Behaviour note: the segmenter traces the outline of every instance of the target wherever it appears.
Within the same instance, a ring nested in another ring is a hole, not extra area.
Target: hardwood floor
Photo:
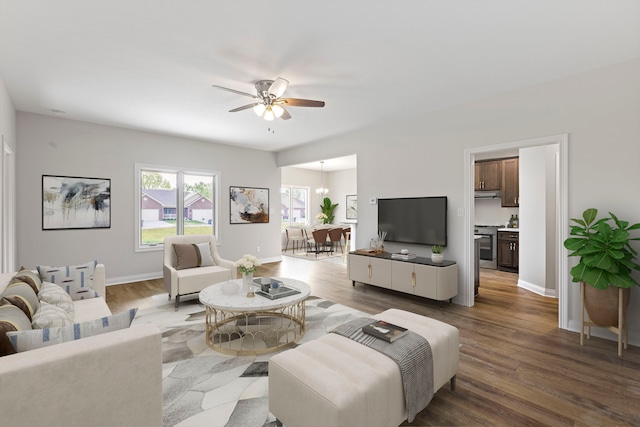
[[[557,329],[558,300],[542,297],[517,287],[517,274],[482,269],[480,293],[473,308],[440,303],[358,283],[354,288],[347,278],[346,265],[339,259],[328,261],[308,261],[285,257],[282,262],[263,265],[257,275],[292,277],[308,282],[314,295],[373,314],[391,308],[399,308],[431,317],[456,326],[460,331],[460,361],[456,392],[452,392],[447,385],[438,391],[429,405],[410,425],[469,426],[485,425],[496,426],[543,425],[556,426],[607,426],[640,425],[640,348],[631,346],[618,358],[615,342],[592,337],[581,348],[578,334]],[[107,302],[114,312],[137,306],[141,308],[152,304],[149,296],[166,293],[160,280],[155,280],[107,287]]]

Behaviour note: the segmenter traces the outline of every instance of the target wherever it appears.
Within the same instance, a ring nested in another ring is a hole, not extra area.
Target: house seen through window
[[[308,219],[309,205],[309,188],[292,186],[281,186],[281,228],[284,229],[291,226],[307,226],[309,223]]]
[[[138,249],[151,248],[162,245],[166,236],[185,234],[216,234],[217,228],[217,214],[216,173],[194,173],[177,169],[145,167],[140,165],[136,170],[136,175],[139,185],[138,198]]]

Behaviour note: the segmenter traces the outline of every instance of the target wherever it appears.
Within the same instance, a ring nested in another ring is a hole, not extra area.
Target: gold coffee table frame
[[[310,288],[306,283],[291,279],[280,279],[286,286],[298,289],[301,293],[279,299],[271,300],[257,294],[252,298],[246,297],[246,293],[241,291],[231,296],[221,294],[222,285],[229,282],[212,285],[201,292],[200,301],[206,306],[206,341],[211,348],[221,353],[241,356],[265,354],[281,350],[299,341],[305,333],[305,299],[310,293]],[[242,280],[236,280],[237,285],[242,288]]]

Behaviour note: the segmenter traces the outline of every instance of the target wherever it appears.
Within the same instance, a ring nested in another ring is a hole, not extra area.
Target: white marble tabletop
[[[255,293],[255,297],[246,297],[247,292],[242,290],[242,279],[238,279],[227,282],[223,282],[212,285],[206,288],[200,292],[199,297],[200,302],[206,306],[227,311],[257,311],[272,310],[291,305],[306,298],[310,295],[310,286],[304,282],[294,279],[273,277],[272,279],[283,282],[285,286],[299,290],[301,292],[293,295],[272,300]],[[231,284],[237,285],[234,293],[230,294],[223,292],[223,287],[234,287]],[[261,289],[255,283],[252,290],[256,292]]]

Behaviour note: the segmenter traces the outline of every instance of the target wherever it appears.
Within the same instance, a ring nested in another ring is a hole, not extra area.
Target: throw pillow
[[[34,293],[33,289],[29,284],[22,282],[15,282],[7,286],[7,287],[0,296],[0,298],[4,298],[17,307],[21,309],[30,320],[39,308],[40,304],[36,294]]]
[[[47,282],[43,282],[42,287],[37,296],[41,303],[45,302],[56,306],[63,309],[68,313],[69,317],[73,320],[75,313],[75,308],[72,300],[69,294],[61,287],[53,283]]]
[[[76,300],[92,298],[99,296],[92,288],[93,274],[98,261],[90,262],[78,265],[61,267],[41,266],[36,266],[42,280],[57,284],[60,286],[71,296],[72,300]]]
[[[7,332],[27,330],[31,329],[31,322],[21,309],[11,304],[5,299],[0,298],[0,356],[17,353],[6,335]]]
[[[175,244],[173,245],[175,253],[176,253],[177,261],[176,269],[178,270],[203,266],[214,265],[211,253],[210,252],[209,243],[206,242],[201,244]]]
[[[47,328],[62,327],[70,325],[74,323],[68,313],[63,309],[54,305],[42,302],[40,308],[33,317],[31,324],[33,329],[42,329]]]
[[[29,284],[33,289],[36,294],[39,292],[42,283],[40,278],[37,274],[32,271],[28,270],[23,267],[21,267],[17,274],[13,277],[9,283],[10,284],[17,282],[23,282]]]
[[[17,352],[20,352],[45,347],[56,344],[80,339],[128,328],[133,320],[138,309],[136,308],[109,316],[81,323],[76,323],[65,327],[25,330],[6,333],[11,343]]]

